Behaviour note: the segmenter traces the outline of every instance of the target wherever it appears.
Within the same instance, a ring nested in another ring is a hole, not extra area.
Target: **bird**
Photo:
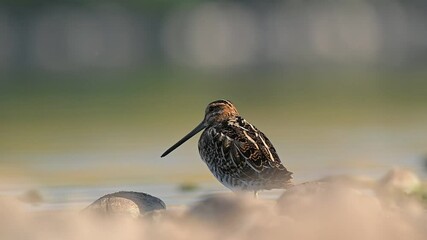
[[[205,110],[205,115],[202,122],[180,140],[164,152],[161,156],[163,158],[182,144],[199,132],[204,130],[200,137],[198,144],[199,154],[217,180],[234,192],[253,191],[256,199],[260,190],[282,189],[286,189],[293,186],[292,179],[292,173],[282,163],[275,148],[265,134],[247,121],[239,114],[235,106],[228,100],[217,100],[208,104]]]

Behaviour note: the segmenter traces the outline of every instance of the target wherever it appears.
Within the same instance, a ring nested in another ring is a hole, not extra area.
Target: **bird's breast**
[[[208,128],[206,129],[205,129],[200,138],[198,144],[199,153],[202,159],[205,163],[209,163],[213,162],[214,159],[218,157],[216,152],[215,149],[215,140],[213,137],[213,130],[212,128]]]

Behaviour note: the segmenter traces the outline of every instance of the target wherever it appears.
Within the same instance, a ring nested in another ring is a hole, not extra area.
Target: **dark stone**
[[[109,194],[108,194],[100,198],[87,207],[85,211],[96,213],[103,215],[119,215],[128,216],[136,218],[149,212],[157,210],[162,210],[166,209],[166,205],[162,200],[158,198],[145,193],[137,192],[130,192],[123,191]]]

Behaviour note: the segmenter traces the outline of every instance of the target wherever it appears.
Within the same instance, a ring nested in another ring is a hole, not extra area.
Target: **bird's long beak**
[[[162,157],[166,156],[167,155],[178,147],[189,139],[196,134],[205,128],[204,121],[203,121],[189,133],[176,143],[164,152],[161,156]]]

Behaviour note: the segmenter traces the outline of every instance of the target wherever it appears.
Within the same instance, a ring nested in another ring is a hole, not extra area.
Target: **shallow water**
[[[40,194],[43,201],[37,204],[29,205],[31,209],[39,210],[72,208],[82,209],[103,195],[119,191],[135,191],[147,193],[160,198],[169,206],[191,205],[203,196],[214,193],[230,191],[215,180],[198,155],[197,148],[197,139],[192,139],[171,155],[165,158],[158,157],[166,144],[158,144],[152,148],[150,144],[138,150],[124,148],[112,149],[75,149],[71,151],[37,152],[20,151],[8,156],[15,160],[0,164],[0,195],[13,196],[20,196],[32,189]],[[272,140],[283,140],[274,142],[286,167],[294,173],[294,179],[296,183],[319,179],[326,176],[346,174],[369,177],[377,179],[394,166],[398,166],[411,169],[424,179],[426,177],[425,164],[427,127],[419,125],[397,128],[340,128],[336,126],[323,128],[297,125],[277,132],[270,131]],[[266,191],[261,193],[260,197],[269,199],[278,197],[282,191]],[[191,191],[181,191],[181,184],[189,184],[196,187]],[[3,182],[1,177],[6,176],[12,179],[8,182]],[[7,155],[3,154],[3,159],[8,159]]]
[[[83,209],[96,200],[104,195],[120,191],[131,191],[147,193],[163,200],[168,207],[185,206],[191,206],[206,196],[221,193],[228,193],[231,191],[217,184],[212,184],[211,183],[198,185],[194,190],[182,190],[180,186],[175,184],[153,184],[131,185],[99,186],[79,186],[45,187],[37,188],[37,191],[43,199],[41,202],[31,203],[27,205],[30,210],[42,211],[57,210],[78,210]],[[13,189],[7,189],[0,190],[0,196],[6,196],[20,198],[28,191],[28,187],[17,187]],[[259,199],[277,199],[283,192],[283,190],[272,190],[259,193]],[[248,193],[249,197],[253,193]]]
[[[232,191],[215,182],[208,182],[195,185],[189,190],[183,190],[181,185],[173,183],[153,184],[122,184],[95,186],[55,186],[49,187],[45,186],[33,187],[20,185],[11,186],[0,188],[0,196],[12,197],[20,199],[29,191],[34,191],[39,194],[42,200],[35,202],[27,201],[27,205],[28,209],[38,211],[65,210],[82,210],[96,200],[104,195],[120,191],[131,191],[147,193],[163,200],[167,207],[186,206],[191,206],[207,196],[222,193],[228,193]],[[337,169],[335,170],[326,172],[312,172],[306,171],[298,176],[295,182],[300,183],[307,181],[311,181],[326,176],[338,176],[349,175],[358,176],[367,179],[378,179],[386,173],[386,170],[380,171],[377,169],[362,171],[358,175],[354,175],[355,171],[347,171],[344,169]],[[259,191],[259,199],[270,200],[278,199],[285,190],[277,189],[275,190]],[[247,195],[252,197],[252,193],[248,192]],[[335,175],[330,173],[335,171]]]

